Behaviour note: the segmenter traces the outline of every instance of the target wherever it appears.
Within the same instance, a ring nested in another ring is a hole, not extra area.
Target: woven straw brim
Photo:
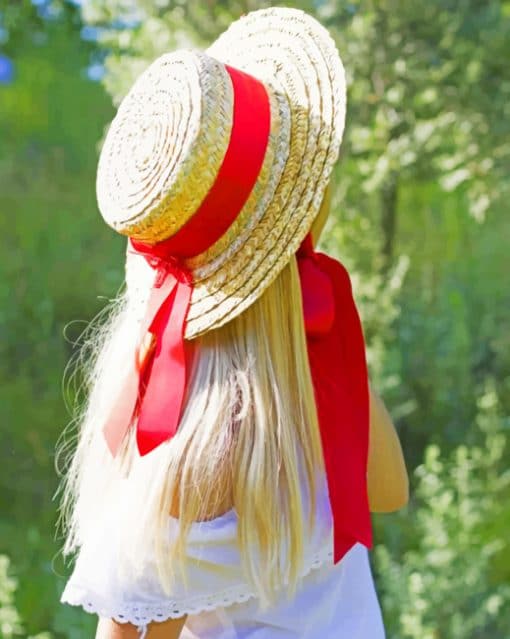
[[[281,114],[286,102],[290,108],[290,132],[282,125],[275,149],[272,178],[278,181],[259,195],[258,208],[259,214],[246,217],[242,225],[236,224],[235,233],[228,233],[208,253],[188,262],[195,281],[185,334],[188,339],[228,322],[249,307],[274,280],[301,244],[319,210],[325,189],[338,156],[345,123],[346,93],[344,69],[335,44],[328,32],[318,21],[300,10],[281,8],[271,8],[250,13],[233,23],[205,52],[209,56],[246,72],[262,80],[279,102]],[[149,289],[153,273],[142,258],[130,255],[127,262],[128,289],[141,300]]]

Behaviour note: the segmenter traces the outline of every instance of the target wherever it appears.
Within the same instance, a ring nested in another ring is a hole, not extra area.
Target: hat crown
[[[96,183],[98,207],[106,223],[120,233],[136,239],[151,242],[161,241],[173,235],[193,215],[213,184],[227,149],[232,126],[233,106],[232,85],[224,64],[203,52],[190,49],[185,49],[161,55],[140,75],[122,101],[106,135],[99,159]]]

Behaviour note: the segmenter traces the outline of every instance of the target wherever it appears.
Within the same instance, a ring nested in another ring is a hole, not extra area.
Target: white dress
[[[266,610],[259,609],[257,596],[243,577],[236,540],[237,513],[233,509],[213,520],[192,524],[188,545],[188,588],[178,582],[171,599],[165,595],[155,576],[156,568],[151,565],[135,582],[123,583],[116,571],[115,553],[104,545],[105,528],[81,548],[72,573],[60,598],[60,602],[81,606],[89,612],[121,622],[130,622],[138,627],[141,639],[146,636],[148,623],[189,615],[181,635],[183,639],[385,639],[384,627],[366,547],[357,542],[336,566],[333,559],[332,520],[327,487],[324,481],[319,493],[314,534],[306,543],[304,568],[297,594],[290,600],[283,594],[277,604]],[[110,540],[115,534],[114,521],[105,523]],[[176,519],[169,517],[169,535],[179,523]]]

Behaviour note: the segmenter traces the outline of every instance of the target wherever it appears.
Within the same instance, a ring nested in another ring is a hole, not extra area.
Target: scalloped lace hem
[[[76,606],[80,606],[87,612],[115,620],[120,623],[130,623],[137,626],[142,631],[141,639],[145,636],[147,625],[152,622],[161,622],[171,619],[176,619],[188,614],[197,614],[215,609],[245,602],[257,596],[255,592],[247,585],[240,585],[220,591],[211,595],[204,595],[179,601],[168,599],[162,604],[124,604],[112,611],[113,606],[106,605],[87,590],[73,584],[69,584],[61,598],[61,602]],[[317,552],[305,566],[300,577],[305,577],[314,570],[319,568],[334,556],[332,550]]]

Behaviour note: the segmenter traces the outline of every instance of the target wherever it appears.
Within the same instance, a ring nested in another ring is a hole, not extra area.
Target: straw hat
[[[298,249],[317,214],[334,165],[338,157],[345,122],[346,96],[344,69],[336,47],[327,30],[316,19],[297,9],[275,7],[248,13],[233,23],[206,51],[187,49],[161,55],[141,74],[123,100],[108,131],[99,160],[96,185],[99,209],[106,222],[121,234],[150,244],[171,238],[190,221],[215,182],[229,143],[233,122],[233,88],[226,64],[263,82],[270,107],[270,132],[261,167],[249,196],[236,218],[220,238],[197,255],[187,256],[182,260],[193,277],[193,288],[184,334],[189,339],[236,317],[263,293]],[[126,265],[127,294],[142,316],[155,273],[144,258],[128,251]]]

